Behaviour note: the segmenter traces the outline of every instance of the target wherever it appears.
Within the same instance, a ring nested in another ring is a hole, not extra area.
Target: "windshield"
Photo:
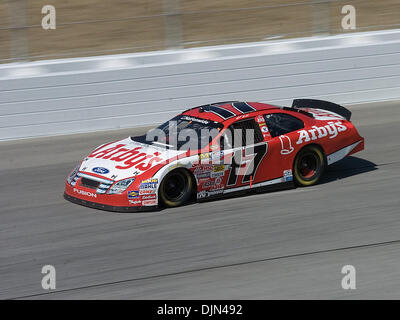
[[[184,115],[180,115],[149,131],[148,131],[146,135],[130,138],[134,141],[159,146],[165,148],[179,150],[196,150],[201,149],[209,145],[212,140],[218,135],[223,126],[222,124],[217,122]]]

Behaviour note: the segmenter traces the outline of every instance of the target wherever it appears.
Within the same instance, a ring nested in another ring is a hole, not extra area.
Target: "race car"
[[[190,202],[201,201],[256,191],[264,191],[267,187],[287,185],[305,187],[317,184],[327,166],[364,149],[364,141],[350,120],[351,112],[342,106],[327,101],[307,99],[296,99],[290,108],[261,103],[234,101],[209,104],[188,109],[172,119],[140,136],[135,136],[102,145],[95,149],[70,173],[65,182],[65,199],[78,204],[105,210],[128,212],[180,206]]]

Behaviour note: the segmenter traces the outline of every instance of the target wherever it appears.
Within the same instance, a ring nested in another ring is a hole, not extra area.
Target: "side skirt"
[[[250,188],[249,186],[245,186],[237,188],[224,190],[224,192],[224,193],[219,194],[203,198],[197,199],[197,202],[205,202],[220,199],[226,199],[256,193],[261,193],[291,189],[295,188],[295,184],[291,181],[282,181],[283,178],[275,179],[280,181],[278,182],[266,184],[270,181],[268,181],[254,185]],[[230,191],[226,193],[225,191]],[[274,180],[269,180],[272,181]]]

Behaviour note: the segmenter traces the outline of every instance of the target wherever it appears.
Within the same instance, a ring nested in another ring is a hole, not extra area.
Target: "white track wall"
[[[318,98],[344,104],[400,99],[400,30],[385,31],[256,43],[137,54],[121,55],[0,65],[0,140],[64,134],[141,126],[160,123],[187,108],[207,103],[230,100],[258,101],[289,106],[294,98]]]

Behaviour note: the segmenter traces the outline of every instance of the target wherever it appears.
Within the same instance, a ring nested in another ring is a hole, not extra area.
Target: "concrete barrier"
[[[396,99],[400,99],[400,30],[360,33],[224,46],[156,52],[34,62],[0,65],[0,140],[64,134],[131,127],[156,124],[166,120],[184,109],[202,104],[227,100],[241,100],[267,102],[289,105],[293,99],[305,97],[331,100],[338,103],[349,104]]]

